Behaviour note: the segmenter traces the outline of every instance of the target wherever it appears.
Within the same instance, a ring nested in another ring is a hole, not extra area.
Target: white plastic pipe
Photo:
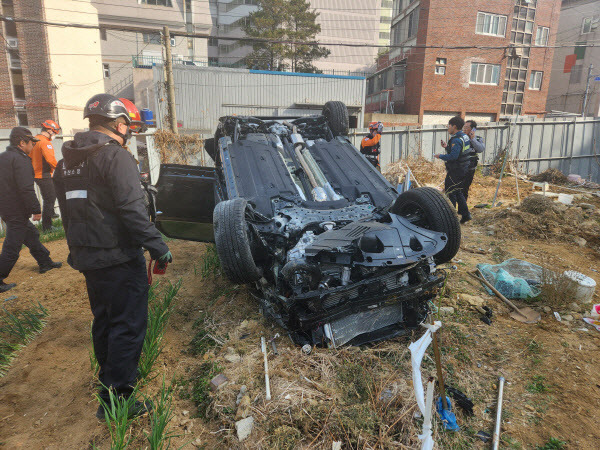
[[[501,376],[499,379],[499,384],[498,401],[497,408],[496,421],[494,433],[493,438],[493,449],[498,450],[499,448],[500,435],[501,423],[502,407],[503,395],[503,389],[505,381],[505,378]]]
[[[269,377],[268,363],[267,352],[266,342],[264,336],[261,336],[261,348],[264,358],[265,379],[266,391],[266,400],[269,401],[271,400],[270,384]]]

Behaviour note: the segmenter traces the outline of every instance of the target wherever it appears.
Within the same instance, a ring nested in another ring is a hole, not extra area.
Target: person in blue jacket
[[[464,223],[472,219],[462,188],[471,160],[471,151],[470,138],[462,130],[465,121],[459,116],[455,116],[450,119],[448,123],[448,132],[450,136],[448,143],[441,141],[441,145],[445,150],[446,154],[436,154],[435,157],[445,161],[447,173],[445,181],[445,193],[455,207],[458,205],[458,212],[461,217],[460,223]]]
[[[474,120],[466,120],[462,131],[469,137],[471,146],[470,163],[464,180],[463,189],[463,194],[466,200],[468,200],[468,195],[470,187],[473,181],[474,176],[479,160],[479,153],[483,153],[485,149],[485,143],[481,137],[475,135],[477,124]]]

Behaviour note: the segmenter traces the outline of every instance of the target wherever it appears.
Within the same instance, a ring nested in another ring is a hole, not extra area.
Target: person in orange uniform
[[[380,142],[383,129],[383,124],[380,122],[371,122],[369,125],[369,133],[361,142],[361,147],[360,152],[365,155],[374,167],[380,170],[379,158],[380,150]]]
[[[55,208],[56,196],[52,179],[52,175],[57,164],[54,149],[51,142],[55,136],[59,134],[60,130],[60,126],[55,122],[51,120],[46,120],[41,124],[42,129],[41,133],[35,137],[39,140],[36,144],[30,155],[34,171],[34,180],[41,192],[43,202],[42,217],[42,231],[52,231],[52,219],[55,213]]]

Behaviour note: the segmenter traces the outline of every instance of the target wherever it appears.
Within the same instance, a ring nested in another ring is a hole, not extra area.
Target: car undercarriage
[[[232,116],[221,118],[214,139],[204,145],[216,164],[214,168],[172,165],[163,165],[158,183],[157,225],[167,236],[215,243],[224,274],[234,283],[249,285],[251,294],[259,303],[264,314],[286,329],[295,343],[328,346],[359,345],[397,336],[418,326],[427,316],[429,304],[444,283],[445,273],[436,265],[449,261],[456,253],[460,244],[460,226],[454,210],[442,194],[431,188],[417,188],[401,194],[355,149],[347,138],[348,115],[341,102],[327,102],[322,115],[297,118],[263,118]]]

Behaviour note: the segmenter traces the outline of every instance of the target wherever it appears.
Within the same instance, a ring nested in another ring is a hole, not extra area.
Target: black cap
[[[22,127],[16,127],[11,130],[9,139],[11,143],[17,144],[21,141],[28,141],[39,142],[39,139],[35,138],[30,130],[26,128]]]

